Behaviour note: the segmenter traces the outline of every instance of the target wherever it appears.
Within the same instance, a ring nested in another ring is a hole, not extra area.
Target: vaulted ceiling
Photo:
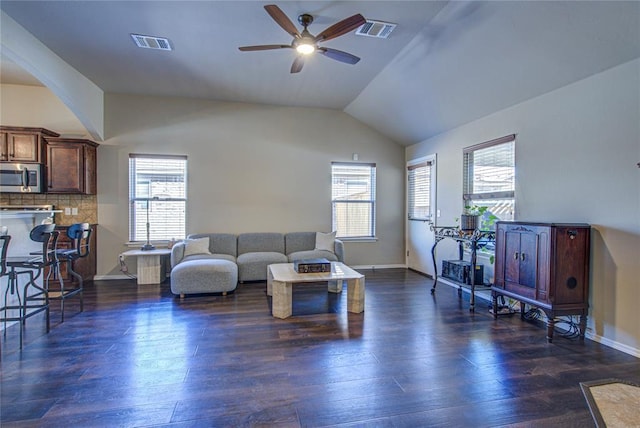
[[[313,35],[347,17],[360,12],[365,18],[398,24],[387,40],[348,33],[322,45],[360,56],[361,61],[352,66],[316,54],[308,60],[300,74],[289,73],[295,53],[289,49],[249,52],[238,51],[239,45],[290,44],[292,37],[274,22],[262,6],[273,2],[241,1],[1,1],[0,8],[66,62],[106,92],[185,97],[279,105],[318,107],[342,110],[404,145],[409,145],[620,64],[640,57],[640,2],[596,1],[451,1],[280,1],[276,3],[298,27],[297,16],[307,12],[315,17],[309,29]],[[136,48],[130,33],[166,37],[173,48],[172,52]],[[0,70],[0,83],[29,84],[33,81],[3,55]]]

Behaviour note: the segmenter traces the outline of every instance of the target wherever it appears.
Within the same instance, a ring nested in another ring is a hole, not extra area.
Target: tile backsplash
[[[97,212],[97,200],[96,195],[81,195],[75,194],[71,195],[61,194],[29,194],[7,193],[0,193],[0,205],[35,205],[52,204],[55,210],[62,210],[61,214],[56,212],[54,222],[59,225],[70,225],[74,223],[85,222],[96,224],[98,219]],[[65,208],[73,209],[77,208],[77,215],[65,215]]]

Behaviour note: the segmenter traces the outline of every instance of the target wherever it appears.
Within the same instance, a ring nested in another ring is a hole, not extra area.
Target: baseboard
[[[612,348],[640,359],[640,349],[634,348],[630,346],[608,339],[593,333],[587,328],[586,332],[585,337],[589,339],[597,342],[601,344]]]
[[[405,269],[408,267],[404,264],[391,264],[389,265],[348,265],[353,269],[368,269],[372,270],[381,269],[390,269],[401,268]]]
[[[93,279],[97,281],[102,280],[115,280],[132,279],[136,279],[129,276],[120,274],[118,275],[95,275]]]

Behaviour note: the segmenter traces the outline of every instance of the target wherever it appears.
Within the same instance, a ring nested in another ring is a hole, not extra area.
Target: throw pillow
[[[209,237],[202,237],[204,238],[191,239],[187,239],[183,242],[185,242],[184,258],[189,255],[200,254],[211,254],[209,250]]]
[[[325,250],[329,251],[334,252],[334,244],[336,233],[334,230],[334,232],[328,233],[316,232],[316,239],[315,250]]]

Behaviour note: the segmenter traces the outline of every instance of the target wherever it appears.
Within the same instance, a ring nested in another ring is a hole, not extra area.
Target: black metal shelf
[[[471,274],[470,285],[447,278],[447,280],[458,285],[458,293],[461,297],[462,288],[466,288],[470,289],[470,306],[469,310],[473,312],[475,308],[475,291],[482,289],[490,289],[490,286],[484,286],[484,284],[475,284],[475,274],[477,263],[477,250],[495,242],[495,232],[487,230],[463,230],[458,227],[442,227],[432,226],[431,229],[434,233],[434,242],[431,251],[435,275],[434,282],[431,290],[431,294],[435,293],[436,287],[438,280],[438,270],[435,252],[438,243],[445,239],[452,239],[458,243],[459,255],[459,260],[464,260],[464,246],[468,245],[470,252]]]

